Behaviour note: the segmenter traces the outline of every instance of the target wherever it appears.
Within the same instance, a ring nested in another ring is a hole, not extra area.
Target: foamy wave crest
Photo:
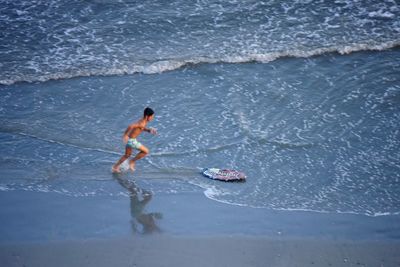
[[[84,70],[72,72],[56,73],[41,75],[19,75],[15,78],[3,79],[0,80],[0,84],[5,85],[11,85],[15,83],[22,82],[45,82],[51,80],[69,79],[79,77],[102,76],[130,75],[138,73],[151,74],[161,73],[167,71],[178,69],[183,66],[192,63],[187,61],[167,60],[162,60],[146,65],[139,65],[115,67],[111,68],[104,69],[88,70]]]
[[[210,64],[217,63],[240,63],[255,62],[266,63],[274,61],[281,58],[293,57],[304,58],[316,56],[331,53],[338,53],[343,55],[361,51],[382,51],[400,46],[400,39],[381,43],[377,43],[369,42],[353,44],[348,44],[340,46],[325,47],[308,50],[295,49],[293,50],[275,51],[263,53],[249,53],[241,55],[232,55],[222,56],[218,58],[204,57],[195,57],[187,59],[164,59],[145,64],[133,64],[130,66],[127,65],[109,68],[102,68],[90,70],[81,70],[52,73],[49,74],[48,71],[44,71],[45,74],[40,74],[35,75],[31,74],[28,75],[20,74],[10,78],[0,78],[0,85],[10,85],[21,82],[45,82],[51,80],[69,79],[78,77],[105,76],[130,75],[139,73],[148,74],[157,74],[178,69],[190,65],[196,65],[206,63]]]
[[[207,198],[221,203],[235,206],[255,208],[256,209],[269,209],[278,211],[309,212],[323,213],[330,214],[328,213],[349,214],[362,215],[370,217],[391,216],[400,215],[400,211],[386,212],[362,211],[338,210],[329,210],[314,208],[287,208],[271,205],[264,205],[250,204],[245,201],[241,202],[241,201],[237,199],[235,192],[216,186],[205,183],[200,183],[193,180],[187,182],[200,187],[204,189],[204,194]],[[231,198],[228,197],[231,196]]]

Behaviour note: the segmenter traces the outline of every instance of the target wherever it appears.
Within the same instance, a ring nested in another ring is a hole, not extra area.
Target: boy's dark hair
[[[148,116],[152,116],[154,113],[154,112],[151,108],[147,107],[144,109],[144,117]]]

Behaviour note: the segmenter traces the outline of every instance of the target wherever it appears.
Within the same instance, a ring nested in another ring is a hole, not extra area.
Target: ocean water
[[[94,195],[128,196],[128,191],[115,180],[109,171],[124,149],[121,138],[128,124],[140,118],[144,108],[149,105],[156,111],[156,119],[149,125],[158,129],[158,136],[142,135],[139,139],[151,150],[151,155],[140,161],[134,174],[125,173],[124,178],[155,194],[177,194],[201,191],[208,198],[229,204],[276,210],[301,210],[334,213],[352,213],[373,216],[400,214],[400,6],[397,1],[299,1],[152,1],[113,1],[109,0],[75,1],[52,0],[44,1],[13,1],[1,0],[0,12],[0,191],[17,190],[58,193],[79,197],[90,197]],[[247,183],[224,183],[205,179],[198,172],[205,167],[233,168],[245,172],[248,177]]]

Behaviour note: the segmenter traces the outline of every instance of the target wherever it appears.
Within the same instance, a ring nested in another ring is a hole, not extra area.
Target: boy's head
[[[144,110],[144,118],[148,121],[149,121],[153,120],[154,116],[154,112],[151,108],[147,107]]]

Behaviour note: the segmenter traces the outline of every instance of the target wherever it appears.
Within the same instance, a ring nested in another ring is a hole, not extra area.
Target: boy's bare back
[[[127,131],[128,131],[127,136],[128,134],[129,138],[136,138],[144,131],[145,127],[147,124],[147,122],[142,119],[140,119],[140,120],[136,122],[129,125]]]
[[[127,142],[129,138],[136,138],[144,131],[146,131],[153,134],[157,134],[156,133],[155,129],[152,128],[148,129],[146,128],[148,121],[142,118],[138,121],[129,125],[125,132],[124,137],[125,144]]]

